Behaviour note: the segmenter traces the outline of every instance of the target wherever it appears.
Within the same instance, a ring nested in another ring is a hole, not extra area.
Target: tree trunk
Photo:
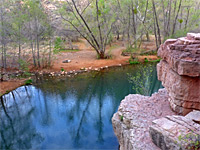
[[[152,0],[153,9],[154,13],[154,17],[157,30],[157,36],[158,34],[157,38],[158,36],[157,40],[158,42],[157,49],[158,49],[161,44],[161,36],[160,29],[159,25],[158,20],[156,9],[154,0]]]
[[[100,51],[99,56],[100,59],[105,59],[105,53],[102,51]]]
[[[41,67],[40,62],[40,53],[39,42],[39,38],[37,34],[36,38],[37,48],[37,59],[38,67],[40,68]]]
[[[52,52],[51,48],[52,42],[50,37],[49,46],[49,58],[48,63],[49,61],[48,66],[49,68],[51,65],[51,50]]]
[[[185,31],[187,28],[188,20],[189,18],[190,10],[191,9],[187,8],[187,15],[185,23]]]
[[[182,0],[180,0],[178,10],[174,20],[172,32],[172,35],[174,35],[176,28],[176,24],[178,17],[181,6]]]
[[[120,38],[120,35],[118,34],[120,34],[118,30],[116,31],[117,35],[117,40],[121,39]]]

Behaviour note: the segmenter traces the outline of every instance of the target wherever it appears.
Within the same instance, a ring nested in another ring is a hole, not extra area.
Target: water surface
[[[142,64],[135,66],[127,66],[109,69],[100,72],[86,73],[78,75],[74,77],[52,78],[37,77],[35,83],[31,86],[23,86],[2,97],[1,96],[0,111],[0,149],[109,149],[118,150],[118,142],[113,132],[111,120],[112,116],[116,112],[121,100],[130,93],[135,93],[133,86],[138,86],[129,82],[127,74],[136,75],[136,71],[141,71]],[[161,87],[161,83],[157,80],[156,73],[155,63],[153,66],[148,65],[147,67],[153,69],[152,75],[146,74],[150,77],[150,81],[143,81],[144,77],[140,79],[148,90],[150,94],[156,92]]]

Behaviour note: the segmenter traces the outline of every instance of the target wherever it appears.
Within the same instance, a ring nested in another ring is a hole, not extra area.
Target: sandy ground
[[[98,68],[108,66],[109,66],[117,65],[122,64],[120,65],[129,64],[127,63],[130,57],[131,56],[123,56],[121,55],[122,51],[126,49],[121,42],[113,43],[111,47],[109,46],[108,45],[106,53],[111,53],[112,57],[113,58],[107,59],[97,59],[96,51],[91,48],[86,42],[87,41],[83,40],[77,44],[81,50],[77,52],[63,52],[57,55],[56,61],[51,69],[51,71],[60,71],[62,67],[65,71],[78,70],[79,70],[82,68],[87,68],[91,67],[94,68]],[[157,56],[139,56],[139,60],[142,61],[146,57],[153,59],[157,59]],[[153,43],[149,43],[147,44],[146,44],[148,49],[152,48],[152,50],[154,46]],[[63,60],[71,60],[71,62],[69,63],[63,63],[62,64]]]
[[[26,79],[16,80],[17,79],[9,81],[0,82],[0,96],[4,94],[17,88],[23,85],[24,85],[24,83]]]
[[[60,53],[56,55],[56,58],[51,69],[44,69],[42,70],[50,72],[49,71],[53,72],[57,71],[61,71],[61,67],[62,68],[66,71],[79,70],[82,68],[87,68],[91,67],[93,69],[102,67],[109,66],[123,65],[128,64],[128,59],[129,61],[130,56],[123,56],[121,55],[122,51],[126,49],[127,48],[122,45],[125,45],[121,42],[113,43],[111,47],[109,46],[108,45],[106,53],[110,53],[113,57],[109,59],[97,59],[97,56],[95,50],[94,50],[89,46],[85,40],[81,40],[81,41],[73,44],[77,45],[79,47],[80,51],[74,52],[60,52]],[[17,88],[18,87],[24,84],[25,79],[21,80],[17,80],[0,82],[0,95]],[[151,49],[155,49],[155,45],[153,40],[152,42],[148,42],[142,46],[146,49],[148,50]],[[145,57],[153,60],[157,59],[157,56],[139,56],[139,61],[143,61]],[[61,63],[65,60],[71,60],[71,62],[69,63]]]

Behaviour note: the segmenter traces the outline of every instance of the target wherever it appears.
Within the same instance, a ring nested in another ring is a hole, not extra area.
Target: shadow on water
[[[118,142],[113,132],[111,120],[112,116],[116,112],[121,100],[127,95],[131,93],[135,93],[133,83],[129,83],[127,73],[133,75],[142,67],[139,65],[137,66],[126,66],[118,68],[114,68],[97,72],[81,74],[75,77],[50,78],[48,77],[37,77],[33,86],[23,86],[1,97],[0,110],[0,149],[59,149],[63,148],[68,149],[78,149],[82,148],[87,149],[118,149]],[[151,77],[151,84],[144,84],[151,91],[148,93],[154,93],[161,87],[161,83],[157,80],[155,63],[153,66],[149,65],[153,70]]]

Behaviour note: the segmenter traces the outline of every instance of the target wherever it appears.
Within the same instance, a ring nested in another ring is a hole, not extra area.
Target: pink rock
[[[171,68],[180,75],[184,75],[193,77],[197,77],[200,76],[200,41],[199,37],[200,33],[195,36],[195,34],[188,34],[189,38],[180,38],[176,40],[174,39],[167,40],[163,45],[161,45],[158,51],[158,55],[168,63],[170,67]]]
[[[200,33],[188,33],[187,36],[188,39],[193,40],[200,40]]]
[[[163,60],[157,65],[158,79],[163,82],[162,83],[169,93],[170,100],[170,104],[173,110],[181,114],[185,114],[192,110],[192,109],[196,109],[200,110],[200,78],[198,77],[181,76],[176,72],[172,69],[170,67],[168,63],[164,60]],[[181,108],[187,109],[186,110],[186,111],[182,109]]]
[[[199,148],[199,144],[198,146],[199,141],[200,129],[200,124],[198,124],[200,112],[196,111],[192,112],[185,117],[181,116],[173,115],[175,116],[168,116],[153,121],[149,131],[153,142],[161,149],[164,150],[176,150],[183,149],[181,150],[197,149]],[[198,141],[197,145],[195,145],[196,143]],[[198,148],[195,148],[195,146],[198,147]]]
[[[151,125],[152,121],[161,117],[164,117],[168,115],[172,115],[175,113],[174,112],[170,110],[168,99],[169,97],[167,92],[166,89],[160,89],[158,93],[153,94],[151,97],[134,94],[128,96],[123,100],[122,101],[120,105],[117,113],[115,113],[112,119],[113,128],[116,136],[117,136],[120,146],[120,150],[157,150],[160,148],[158,148],[153,144],[149,134],[148,130]]]
[[[180,100],[189,101],[200,102],[200,78],[198,77],[181,76],[171,69],[169,65],[166,61],[162,60],[157,66],[158,75],[158,79],[163,82],[162,83],[163,85],[173,97]]]

